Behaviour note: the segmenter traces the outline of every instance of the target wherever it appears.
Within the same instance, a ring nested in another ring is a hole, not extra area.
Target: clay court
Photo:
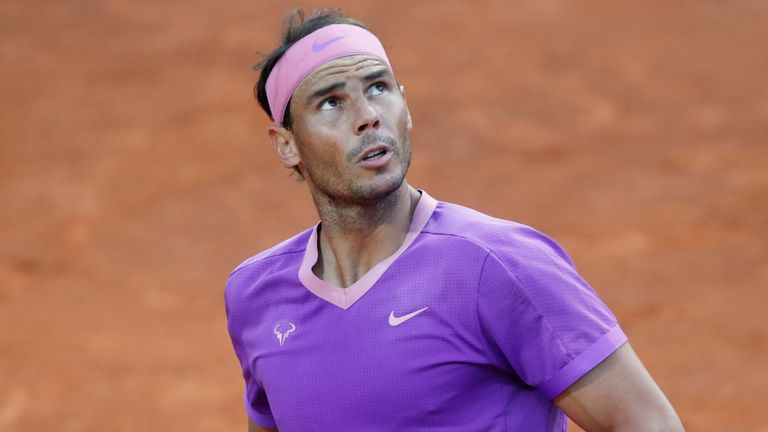
[[[9,1],[0,10],[0,339],[0,431],[245,431],[241,373],[226,332],[222,290],[229,271],[247,257],[317,222],[307,189],[278,164],[265,136],[268,122],[251,95],[257,50],[269,50],[277,43],[281,18],[290,6],[279,1]],[[764,414],[768,401],[768,90],[768,4],[759,1],[581,2],[533,1],[337,2],[346,12],[370,25],[386,44],[397,78],[404,84],[414,122],[414,160],[408,180],[433,196],[533,226],[558,240],[570,252],[580,271],[618,316],[634,347],[678,411],[689,431],[766,431]]]

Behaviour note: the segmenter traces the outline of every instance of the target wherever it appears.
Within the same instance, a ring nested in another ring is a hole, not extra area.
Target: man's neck
[[[321,221],[318,260],[312,270],[318,277],[335,286],[348,287],[368,272],[371,268],[397,251],[402,244],[410,226],[414,211],[420,197],[420,193],[404,182],[400,188],[379,201],[366,204],[343,204],[325,202],[321,199],[315,199]]]

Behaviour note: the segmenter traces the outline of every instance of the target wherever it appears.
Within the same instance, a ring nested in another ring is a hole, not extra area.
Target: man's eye
[[[382,94],[386,90],[386,86],[382,83],[377,83],[372,85],[369,89],[369,94],[372,95],[377,95]]]
[[[321,103],[319,107],[322,110],[327,110],[335,108],[339,105],[339,103],[338,99],[337,99],[333,97],[327,99],[322,102]]]

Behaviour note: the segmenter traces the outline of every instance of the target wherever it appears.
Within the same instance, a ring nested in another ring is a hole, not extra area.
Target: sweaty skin
[[[288,167],[298,166],[304,176],[321,219],[320,240],[320,256],[313,270],[323,280],[339,287],[347,287],[364,275],[371,268],[397,250],[405,237],[419,194],[404,181],[412,157],[408,132],[412,125],[403,93],[386,65],[373,57],[361,55],[340,58],[323,65],[300,84],[293,96],[290,107],[293,120],[293,130],[273,126],[270,130],[270,138],[283,164]],[[375,150],[383,153],[378,165],[374,166],[363,158]]]

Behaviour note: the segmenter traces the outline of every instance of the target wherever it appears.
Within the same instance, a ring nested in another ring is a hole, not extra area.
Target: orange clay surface
[[[313,224],[318,219],[305,187],[280,167],[266,139],[267,120],[251,96],[256,51],[274,48],[287,5],[277,1],[55,1],[9,0],[0,11],[0,431],[245,431],[240,372],[226,333],[222,294],[227,273],[245,258]],[[679,412],[689,431],[765,431],[768,383],[768,5],[762,1],[582,2],[532,0],[517,2],[420,1],[338,2],[347,12],[369,24],[385,42],[398,79],[404,84],[413,117],[414,161],[408,181],[437,197],[537,227],[560,242],[618,317],[637,352]]]

